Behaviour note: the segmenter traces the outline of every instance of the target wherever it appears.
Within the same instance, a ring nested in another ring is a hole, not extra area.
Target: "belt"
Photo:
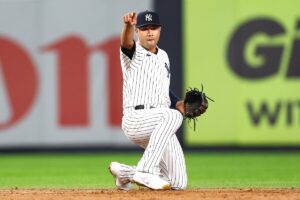
[[[138,105],[133,108],[136,110],[145,109],[145,105]],[[150,110],[151,109],[156,107],[150,106]]]

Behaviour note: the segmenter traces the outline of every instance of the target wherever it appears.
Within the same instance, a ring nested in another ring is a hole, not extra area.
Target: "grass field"
[[[114,188],[114,184],[113,179],[107,168],[111,161],[117,161],[129,164],[136,164],[142,154],[138,153],[102,153],[86,154],[66,153],[64,154],[6,154],[0,155],[0,189],[19,188]],[[300,188],[300,153],[293,153],[186,153],[186,160],[189,179],[188,188],[290,188]]]

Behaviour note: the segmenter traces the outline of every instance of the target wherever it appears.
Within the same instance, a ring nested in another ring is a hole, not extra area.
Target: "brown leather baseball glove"
[[[195,129],[195,122],[196,118],[205,113],[208,107],[208,99],[214,102],[215,101],[208,97],[207,97],[203,91],[203,86],[202,84],[202,89],[200,92],[198,88],[192,88],[188,89],[185,95],[184,102],[184,115],[187,119],[192,120],[194,120],[194,131]]]

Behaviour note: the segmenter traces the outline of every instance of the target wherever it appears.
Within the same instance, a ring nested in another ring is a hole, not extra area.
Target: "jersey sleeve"
[[[171,104],[170,108],[176,109],[176,103],[181,99],[179,97],[174,94],[171,90],[169,90],[169,94],[171,102]]]
[[[134,44],[132,48],[133,49],[128,49],[121,46],[121,50],[129,59],[130,57],[130,61],[131,60],[133,56],[136,49],[136,45],[134,40]]]

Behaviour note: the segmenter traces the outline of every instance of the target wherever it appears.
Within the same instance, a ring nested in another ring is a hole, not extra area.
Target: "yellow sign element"
[[[188,146],[207,145],[236,145],[240,146],[261,145],[300,145],[300,139],[300,21],[299,12],[300,2],[289,0],[284,1],[260,0],[245,1],[241,0],[222,1],[216,0],[201,0],[197,1],[188,0],[184,2],[184,51],[185,88],[192,87],[202,88],[200,84],[204,84],[204,92],[214,99],[215,103],[210,102],[207,112],[197,120],[195,133],[191,124],[186,123],[185,130],[185,139]]]

